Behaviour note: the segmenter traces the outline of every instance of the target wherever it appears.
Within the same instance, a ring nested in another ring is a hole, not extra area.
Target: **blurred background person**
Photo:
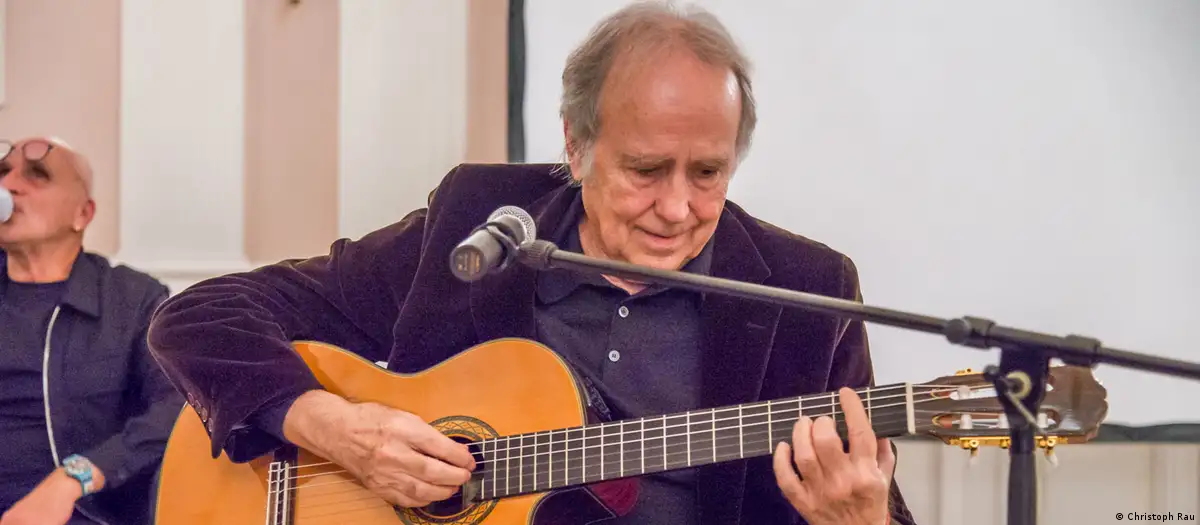
[[[184,403],[147,352],[145,331],[152,311],[167,295],[167,288],[154,278],[124,266],[112,266],[104,257],[83,250],[82,238],[97,208],[91,195],[92,175],[88,161],[60,140],[33,138],[14,142],[0,141],[0,186],[12,195],[13,213],[0,227],[0,373],[0,508],[2,525],[86,523],[147,524],[152,483],[170,428]]]

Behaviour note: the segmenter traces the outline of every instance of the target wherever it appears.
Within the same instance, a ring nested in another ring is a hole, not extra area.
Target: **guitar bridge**
[[[268,469],[267,498],[265,512],[267,525],[293,525],[295,520],[294,514],[296,481],[295,470],[296,455],[295,450],[290,447],[286,450],[280,450],[275,453],[275,460],[269,464]]]

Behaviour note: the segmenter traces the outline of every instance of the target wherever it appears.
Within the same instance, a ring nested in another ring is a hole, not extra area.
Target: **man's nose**
[[[662,181],[656,205],[656,210],[659,216],[669,223],[684,223],[690,214],[690,188],[687,181],[687,173],[675,172]]]
[[[7,173],[0,175],[0,185],[14,195],[22,193],[27,189],[25,177],[23,177],[19,167],[13,167]]]
[[[8,173],[0,176],[0,187],[2,187],[14,194],[18,192],[18,188],[16,187],[18,184],[18,177],[14,170]]]

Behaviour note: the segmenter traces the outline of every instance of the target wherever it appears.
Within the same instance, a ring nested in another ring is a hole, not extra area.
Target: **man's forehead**
[[[69,143],[60,137],[52,136],[36,136],[22,139],[14,145],[17,149],[23,148],[26,144],[39,141],[51,144],[64,161],[71,166],[73,172],[83,184],[86,193],[90,196],[93,188],[92,171],[90,165],[85,157],[74,150]]]

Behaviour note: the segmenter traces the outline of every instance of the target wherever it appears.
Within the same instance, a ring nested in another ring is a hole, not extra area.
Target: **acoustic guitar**
[[[416,375],[392,373],[347,350],[317,342],[297,342],[292,345],[327,390],[356,402],[375,402],[414,413],[448,436],[469,446],[478,464],[469,482],[451,499],[420,508],[397,508],[366,489],[341,467],[304,450],[287,447],[247,463],[232,463],[225,454],[213,460],[208,434],[191,406],[184,408],[173,429],[165,452],[156,504],[156,523],[161,525],[476,524],[592,523],[615,516],[593,496],[599,491],[621,494],[625,483],[647,474],[770,455],[778,442],[789,439],[798,416],[833,416],[844,438],[845,426],[836,392],[617,421],[599,421],[588,407],[585,386],[558,355],[535,341],[503,338],[476,346]],[[927,436],[974,451],[981,445],[1007,447],[1006,421],[992,384],[980,373],[968,370],[922,383],[899,383],[857,390],[878,437]],[[1107,413],[1106,391],[1085,367],[1052,366],[1040,414],[1038,445],[1049,452],[1058,444],[1085,442],[1093,437]]]

